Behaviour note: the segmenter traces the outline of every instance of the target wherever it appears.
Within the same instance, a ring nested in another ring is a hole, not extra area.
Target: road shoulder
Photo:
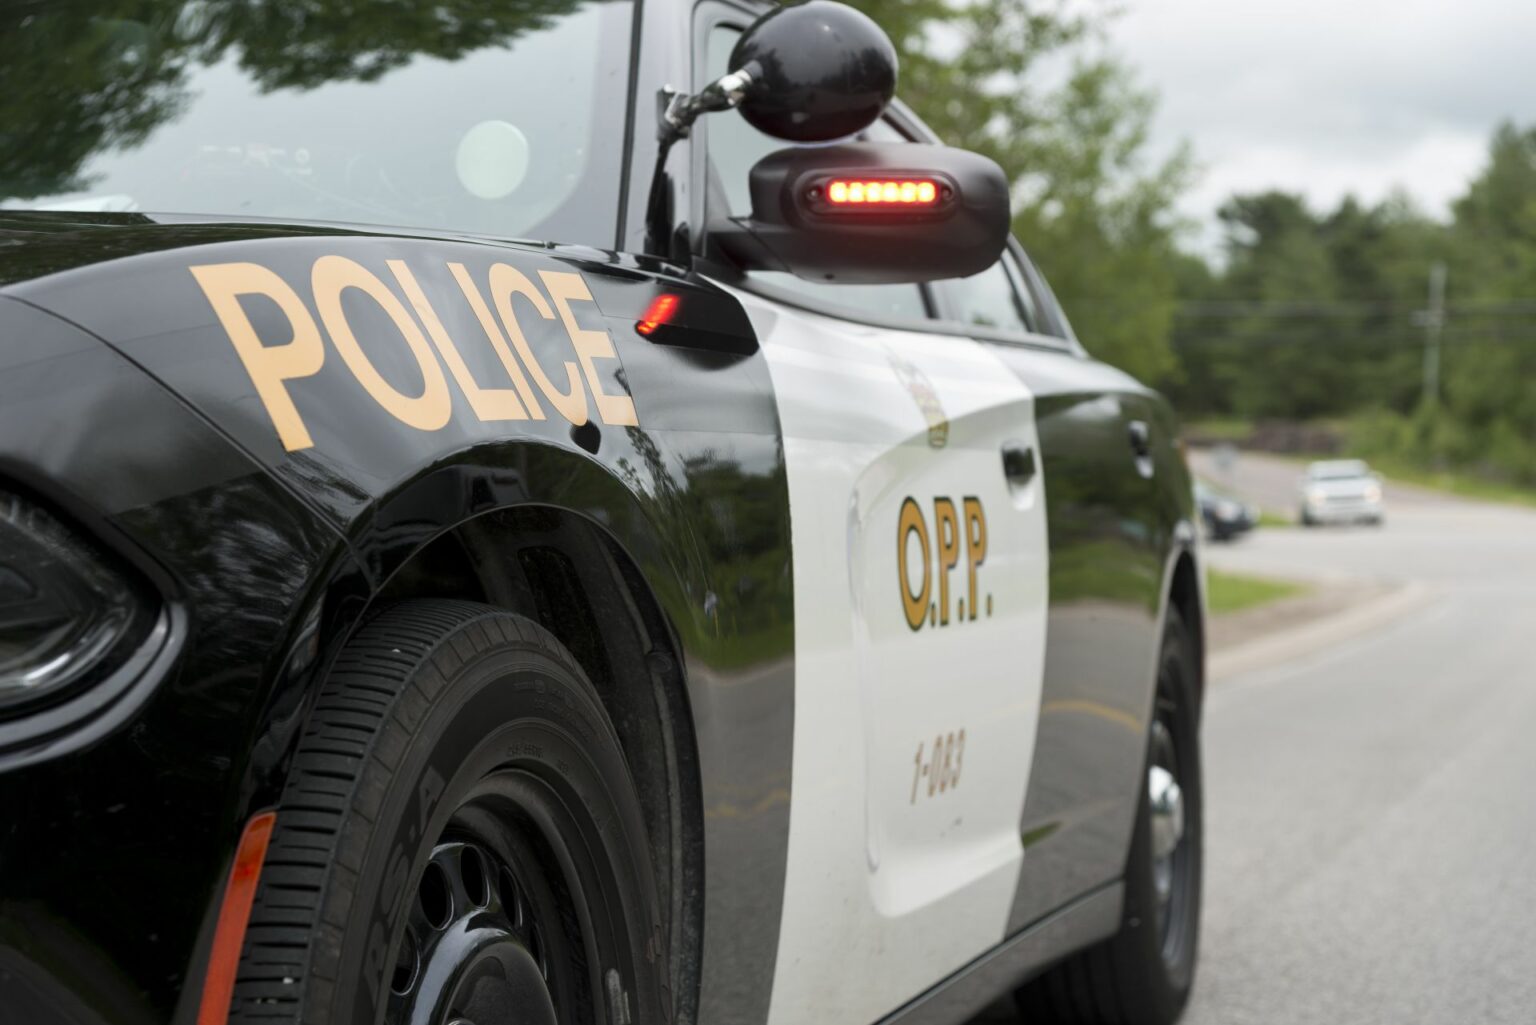
[[[1431,597],[1430,587],[1418,582],[1395,584],[1366,580],[1336,579],[1320,581],[1308,593],[1257,608],[1214,618],[1209,625],[1208,677],[1217,683],[1240,674],[1297,659],[1377,629],[1425,605]]]

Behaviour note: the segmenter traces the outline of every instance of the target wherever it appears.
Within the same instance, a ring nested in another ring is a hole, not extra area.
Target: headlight
[[[1243,510],[1242,506],[1235,502],[1229,501],[1222,501],[1217,503],[1216,508],[1217,514],[1223,519],[1232,520],[1239,519],[1242,515]]]
[[[130,637],[145,610],[131,582],[108,564],[107,560],[46,511],[12,493],[0,489],[0,715],[33,700],[60,695],[85,682],[101,668],[121,642]]]
[[[1382,497],[1382,489],[1378,486],[1371,486],[1364,490],[1364,500],[1371,503],[1379,502]]]

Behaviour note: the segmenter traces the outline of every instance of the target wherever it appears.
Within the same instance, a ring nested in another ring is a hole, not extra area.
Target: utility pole
[[[1441,337],[1445,319],[1444,298],[1447,274],[1446,263],[1437,260],[1430,267],[1428,294],[1428,307],[1423,316],[1425,331],[1425,346],[1423,366],[1423,403],[1432,409],[1438,404],[1440,392]]]

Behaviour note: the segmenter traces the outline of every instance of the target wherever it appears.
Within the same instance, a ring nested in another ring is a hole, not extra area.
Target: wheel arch
[[[1197,560],[1191,527],[1189,540],[1181,540],[1173,555],[1165,589],[1164,608],[1177,610],[1190,634],[1198,692],[1203,701],[1206,688],[1206,638],[1204,581]]]
[[[662,899],[669,907],[676,1021],[690,1021],[698,998],[704,907],[704,825],[699,745],[678,618],[688,615],[687,595],[699,593],[706,568],[677,551],[678,543],[657,529],[643,498],[599,464],[564,450],[529,445],[514,470],[460,463],[425,472],[379,500],[348,541],[375,583],[372,595],[347,626],[346,635],[382,609],[405,600],[431,598],[477,601],[525,616],[549,630],[574,656],[595,686],[616,729],[641,797]],[[528,481],[552,482],[554,489],[529,488]]]

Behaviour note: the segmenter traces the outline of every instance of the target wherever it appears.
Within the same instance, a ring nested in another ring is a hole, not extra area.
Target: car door
[[[968,279],[941,283],[935,291],[942,319],[983,342],[1034,395],[1042,465],[1048,481],[1050,590],[1041,714],[1029,789],[1019,829],[1028,852],[1010,917],[1009,932],[1020,930],[1073,899],[1120,877],[1136,812],[1156,658],[1165,553],[1177,512],[1163,508],[1152,447],[1169,444],[1174,428],[1152,393],[1128,375],[1089,357],[1075,341],[1052,294],[1021,248],[1013,246],[992,269]]]
[[[988,347],[968,338],[930,332],[932,295],[922,286],[823,286],[774,273],[730,281],[753,323],[770,369],[783,435],[791,505],[795,607],[795,715],[788,865],[769,1021],[870,1021],[901,1005],[1004,939],[1023,855],[1018,826],[1033,754],[1042,673],[1046,593],[1045,480],[1039,467],[1031,394]],[[707,217],[745,211],[747,168],[783,145],[726,116],[702,126]],[[703,27],[701,80],[719,75],[745,18],[723,9],[717,21]],[[877,140],[902,138],[892,125],[880,122],[868,134]]]

